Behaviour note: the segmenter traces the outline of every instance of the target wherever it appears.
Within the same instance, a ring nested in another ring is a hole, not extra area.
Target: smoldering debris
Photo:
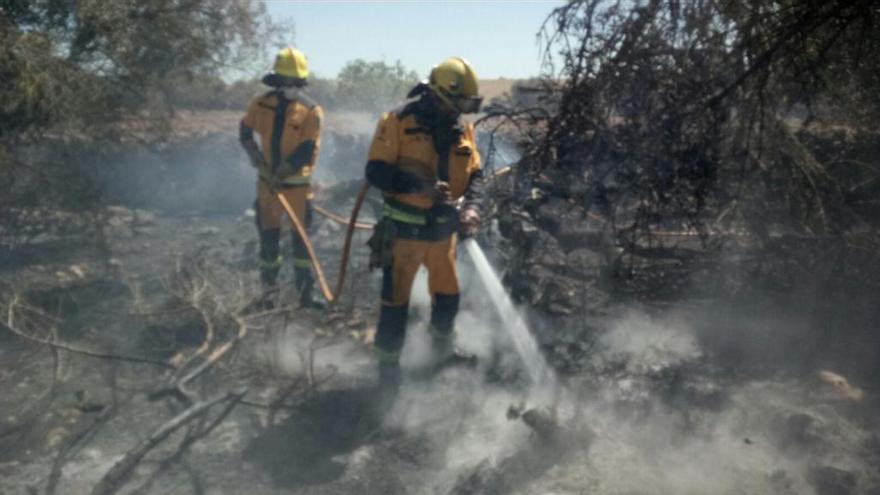
[[[328,493],[350,489],[396,493],[576,493],[588,489],[601,493],[720,493],[740,486],[749,493],[807,493],[811,490],[867,490],[877,482],[871,428],[837,404],[860,408],[870,401],[869,388],[861,401],[824,399],[817,391],[842,388],[842,377],[854,390],[862,383],[838,373],[756,380],[732,380],[716,373],[706,359],[705,339],[698,338],[704,321],[683,311],[618,311],[601,328],[582,365],[582,373],[562,376],[560,391],[530,390],[527,380],[487,375],[490,357],[499,352],[511,367],[521,366],[502,324],[478,306],[465,308],[459,318],[462,344],[482,357],[477,369],[449,369],[428,380],[406,379],[400,398],[383,428],[360,422],[376,378],[368,349],[349,333],[366,329],[375,315],[363,308],[345,317],[298,313],[276,331],[253,332],[221,376],[230,377],[239,365],[248,367],[252,383],[276,382],[286,387],[255,389],[251,400],[277,409],[238,410],[225,426],[235,443],[219,438],[187,456],[190,463],[217,476],[224,470],[239,478],[264,481],[250,483],[255,493],[282,493],[294,490]],[[421,364],[427,341],[423,327],[430,301],[425,293],[416,293],[404,362],[411,371]],[[104,441],[99,461],[73,457],[70,465],[82,470],[94,465],[87,479],[97,481],[109,468],[106,456],[115,451]],[[222,253],[240,251],[240,244],[211,243],[223,252],[203,251],[210,261]],[[142,290],[142,310],[149,314],[161,303]],[[242,449],[252,454],[244,467],[237,464]],[[247,270],[225,262],[223,270]],[[232,222],[242,232],[251,226]],[[415,283],[423,292],[424,278]],[[462,283],[466,291],[478,288]]]
[[[724,333],[747,349],[778,343],[751,337],[760,333],[794,334],[781,318],[759,324],[759,314],[746,318],[731,310],[720,320],[718,307],[624,305],[603,283],[602,252],[591,245],[576,245],[577,233],[566,230],[560,240],[542,230],[533,238],[532,267],[507,264],[500,277],[515,288],[524,272],[538,282],[518,300],[550,311],[525,319],[540,351],[560,374],[558,389],[532,387],[505,325],[486,308],[489,303],[464,255],[460,274],[465,296],[457,323],[461,345],[479,357],[476,369],[447,369],[425,380],[412,373],[429,360],[426,326],[430,305],[423,278],[417,279],[404,359],[407,376],[399,400],[383,425],[363,421],[377,381],[367,336],[374,323],[379,277],[359,268],[347,301],[331,316],[291,309],[265,328],[256,329],[202,382],[206,390],[244,381],[255,388],[201,448],[193,448],[185,459],[187,466],[166,470],[144,493],[172,490],[197,474],[206,490],[281,493],[596,493],[863,493],[879,485],[877,427],[868,424],[875,390],[862,376],[832,363],[803,374],[762,374],[721,368],[718,343]],[[152,338],[139,342],[121,342],[115,349],[147,347],[162,360],[179,352],[190,357],[205,339],[205,325],[197,308],[181,309],[181,299],[156,296],[187,281],[140,275],[174,270],[175,260],[196,260],[199,268],[219,267],[211,290],[256,290],[253,219],[218,215],[152,213],[120,206],[111,232],[114,262],[106,272],[95,264],[67,258],[58,266],[45,260],[44,278],[73,286],[93,277],[126,275],[99,304],[88,291],[48,299],[42,305],[92,336],[115,343],[138,322]],[[107,434],[69,460],[60,479],[85,492],[144,434],[157,405],[134,398],[131,407],[140,413],[111,424]],[[99,378],[82,363],[67,369],[71,380],[84,382],[96,405],[114,403],[102,380],[120,379],[124,392],[152,374],[103,370]],[[0,491],[24,479],[42,480],[47,450],[19,456],[10,450],[1,465]],[[0,386],[16,383],[24,372],[32,374],[21,390],[45,389],[46,359],[29,367],[4,369]],[[353,183],[340,183],[318,192],[319,199],[343,211]],[[319,224],[315,236],[317,248],[330,259],[337,251],[338,231]],[[75,415],[59,416],[47,422],[55,449],[69,438],[62,422]],[[217,340],[232,337],[227,319],[220,317]],[[563,202],[538,215],[546,223]],[[519,226],[527,237],[532,213]],[[13,468],[5,461],[14,457],[20,464]],[[92,408],[89,400],[72,407]]]

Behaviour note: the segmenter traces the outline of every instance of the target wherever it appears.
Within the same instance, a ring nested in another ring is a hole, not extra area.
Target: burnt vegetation
[[[519,85],[511,99],[495,101],[478,120],[490,174],[487,228],[477,238],[503,266],[506,287],[533,317],[531,329],[576,406],[575,418],[523,404],[508,409],[508,421],[532,432],[511,457],[485,449],[494,439],[487,397],[505,386],[520,392],[524,379],[509,343],[496,336],[488,371],[475,386],[423,385],[407,421],[432,423],[384,436],[365,418],[372,391],[363,371],[378,295],[358,249],[341,305],[320,316],[285,304],[268,311],[255,310],[257,249],[250,207],[252,176],[239,155],[236,122],[248,99],[264,89],[252,75],[265,70],[267,49],[291,33],[269,20],[261,2],[216,0],[80,2],[0,0],[0,391],[0,492],[13,485],[37,493],[204,493],[207,487],[268,493],[405,493],[417,489],[456,493],[541,492],[529,483],[574,471],[574,486],[634,492],[653,483],[611,485],[633,466],[681,467],[664,454],[696,437],[715,440],[743,469],[730,477],[731,485],[760,472],[754,493],[855,493],[880,487],[876,400],[880,339],[875,328],[880,315],[880,5],[875,1],[573,0],[551,12],[539,30],[544,77]],[[344,124],[323,134],[322,167],[337,182],[317,191],[318,203],[346,217],[363,159],[376,112],[392,107],[419,78],[400,64],[354,60],[334,79],[313,78],[307,91]],[[341,226],[321,220],[314,240],[322,260],[336,261]],[[495,141],[517,140],[523,159],[502,171]],[[746,465],[756,451],[794,462],[771,472]],[[736,407],[749,410],[734,425],[735,448],[714,436]],[[475,451],[452,468],[442,454],[460,440]],[[678,333],[663,311],[681,307],[695,333]],[[658,492],[694,492],[694,486],[664,473]],[[486,327],[485,307],[464,308],[470,325]],[[635,307],[661,323],[619,314]],[[231,73],[252,78],[225,83]],[[802,370],[811,378],[786,380]]]
[[[869,325],[877,315],[863,309],[878,297],[880,186],[879,162],[880,66],[873,54],[880,43],[876,2],[573,1],[552,11],[540,33],[547,77],[530,88],[541,95],[528,108],[495,106],[486,118],[500,129],[516,129],[524,140],[525,156],[503,200],[502,231],[519,246],[509,280],[522,298],[561,314],[573,314],[596,299],[591,283],[621,296],[641,301],[668,302],[691,296],[811,307],[825,334],[817,352],[835,339],[879,349]],[[604,266],[598,273],[547,282],[550,273],[577,271],[585,255],[588,267]],[[860,308],[846,324],[848,308]]]
[[[880,104],[876,92],[880,68],[872,53],[880,42],[875,27],[879,10],[873,2],[760,2],[638,2],[634,5],[610,2],[574,2],[555,11],[544,26],[549,64],[561,62],[558,112],[547,120],[545,134],[531,152],[533,174],[552,168],[585,174],[572,183],[589,190],[570,195],[586,208],[595,204],[631,240],[653,228],[694,228],[702,235],[742,228],[765,243],[770,235],[795,234],[817,237],[847,234],[876,226],[879,213],[872,207],[877,169],[871,166],[870,146],[875,144]]]

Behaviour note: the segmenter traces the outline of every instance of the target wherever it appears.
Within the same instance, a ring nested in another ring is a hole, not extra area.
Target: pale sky
[[[565,3],[556,0],[506,1],[393,1],[387,0],[341,1],[265,0],[270,15],[275,21],[291,20],[294,26],[294,35],[291,43],[307,55],[313,75],[334,78],[346,62],[360,57],[368,61],[383,60],[391,64],[398,60],[424,78],[433,65],[450,56],[460,56],[470,60],[480,78],[523,78],[538,75],[540,71],[539,45],[535,36],[544,20],[553,8]]]

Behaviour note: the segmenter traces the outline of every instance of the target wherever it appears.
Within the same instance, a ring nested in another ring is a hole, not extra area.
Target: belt
[[[446,204],[440,204],[430,209],[424,209],[412,206],[390,198],[386,198],[383,208],[383,217],[395,221],[398,238],[431,241],[446,239],[458,230],[458,212],[453,206]]]
[[[288,187],[299,187],[310,186],[311,176],[296,175],[294,176],[290,176],[278,179],[280,185]],[[264,172],[260,172],[260,178],[267,181],[271,183],[272,179],[271,176]]]

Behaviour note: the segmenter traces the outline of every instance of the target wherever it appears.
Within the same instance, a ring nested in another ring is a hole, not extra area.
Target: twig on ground
[[[60,480],[63,473],[63,469],[70,456],[77,447],[95,434],[102,425],[114,415],[117,410],[111,406],[107,406],[93,419],[91,423],[83,428],[59,449],[58,453],[54,459],[47,483],[46,491],[46,495],[53,495],[56,491]]]
[[[214,349],[200,364],[186,374],[174,380],[168,385],[149,394],[150,400],[155,400],[165,396],[172,395],[180,399],[186,403],[192,403],[191,395],[186,389],[186,384],[202,374],[218,361],[247,335],[250,326],[242,315],[238,314],[230,315],[236,322],[238,326],[238,331],[235,337]]]
[[[152,434],[123,456],[104,476],[92,491],[90,495],[111,495],[115,493],[122,487],[133,470],[148,453],[166,439],[173,433],[193,420],[200,417],[215,405],[229,401],[233,407],[246,394],[247,390],[242,390],[225,392],[207,400],[194,404],[155,430]],[[231,410],[231,406],[226,407],[220,417],[224,418]],[[212,422],[213,428],[220,422]]]
[[[19,296],[15,295],[12,300],[6,308],[7,318],[5,322],[0,322],[3,327],[22,338],[27,340],[54,348],[92,357],[138,363],[147,364],[169,368],[174,368],[170,364],[166,362],[145,357],[113,354],[91,349],[86,349],[70,345],[63,342],[31,335],[18,328],[15,323],[16,315],[16,306],[22,306],[18,301]]]

